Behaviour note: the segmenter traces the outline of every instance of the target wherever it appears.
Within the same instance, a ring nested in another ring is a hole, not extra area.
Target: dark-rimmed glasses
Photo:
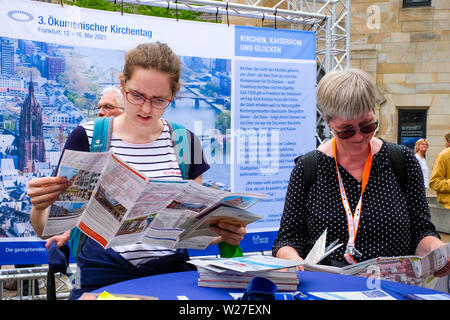
[[[103,104],[99,106],[98,105],[93,108],[98,111],[101,109],[104,109],[106,111],[111,111],[115,109],[118,109],[123,110],[123,108],[115,106],[111,104]]]
[[[162,110],[166,108],[172,101],[172,100],[167,99],[158,97],[148,98],[147,98],[140,94],[136,92],[130,91],[125,91],[125,95],[128,102],[135,105],[142,105],[148,100],[153,108]]]
[[[336,131],[336,134],[339,138],[344,140],[352,137],[356,134],[357,130],[356,129],[352,127],[351,129],[347,129],[340,131]],[[378,121],[376,121],[369,124],[359,127],[359,132],[360,132],[364,134],[369,134],[373,132],[377,129],[378,125]]]

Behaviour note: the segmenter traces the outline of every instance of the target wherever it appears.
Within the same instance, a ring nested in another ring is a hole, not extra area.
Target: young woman
[[[133,166],[148,176],[154,178],[181,179],[182,175],[174,151],[167,121],[162,119],[165,109],[172,101],[180,88],[180,63],[177,57],[165,43],[157,43],[142,44],[127,52],[123,71],[120,76],[121,89],[124,99],[124,113],[113,119],[113,129],[110,149],[126,162],[133,162]],[[88,237],[77,257],[78,272],[77,273],[79,286],[74,288],[71,298],[76,300],[84,291],[91,291],[103,286],[117,282],[143,276],[188,270],[193,268],[185,262],[188,258],[186,250],[174,250],[138,243],[134,245],[105,249]],[[30,180],[28,194],[33,205],[31,212],[31,222],[37,234],[41,235],[45,224],[48,208],[69,185],[64,177],[47,177]],[[78,126],[67,139],[65,149],[89,151],[93,132],[93,122]],[[212,228],[219,235],[213,243],[226,242],[236,246],[246,233],[245,226],[220,223],[218,228]],[[201,174],[210,168],[204,159],[200,146],[191,150],[191,159],[203,159],[198,163],[192,162],[188,174],[189,178],[201,183]],[[68,237],[58,243],[58,246],[64,245]],[[188,132],[193,140],[197,139],[192,132]],[[194,153],[201,153],[200,158]],[[200,143],[192,143],[194,147]]]
[[[375,91],[367,74],[357,70],[342,70],[329,72],[319,82],[317,90],[317,103],[329,127],[333,130],[335,138],[321,145],[317,151],[317,177],[307,194],[304,188],[304,172],[309,169],[304,167],[302,158],[297,161],[290,177],[283,214],[278,235],[273,247],[273,254],[277,257],[302,261],[322,233],[326,228],[329,241],[337,239],[345,245],[331,253],[328,263],[335,265],[351,264],[380,256],[423,255],[436,248],[444,245],[430,220],[430,214],[422,181],[422,173],[412,151],[405,147],[403,149],[408,179],[404,193],[398,184],[389,159],[385,141],[373,136],[378,125],[374,112],[375,102]],[[437,275],[448,275],[450,271],[450,264],[448,263]]]

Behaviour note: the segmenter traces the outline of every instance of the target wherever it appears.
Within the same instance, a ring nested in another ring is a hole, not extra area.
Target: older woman
[[[277,257],[302,261],[306,256],[323,231],[327,229],[328,237],[331,241],[336,239],[347,244],[332,252],[327,263],[335,265],[351,264],[380,256],[423,255],[436,248],[444,245],[430,220],[430,214],[426,199],[420,167],[412,151],[404,146],[403,151],[408,178],[406,186],[402,189],[397,181],[388,156],[386,142],[373,136],[378,125],[374,111],[375,101],[375,90],[367,74],[360,70],[331,71],[321,79],[317,89],[317,103],[335,138],[321,145],[317,151],[317,176],[309,191],[305,192],[305,171],[309,169],[304,166],[302,156],[297,162],[291,174],[285,201],[285,205],[278,235],[273,247],[273,254]],[[438,275],[449,274],[448,264]]]
[[[414,151],[416,157],[420,165],[423,174],[425,190],[429,187],[429,171],[427,163],[425,157],[425,155],[429,147],[429,145],[426,139],[422,138],[416,141]]]

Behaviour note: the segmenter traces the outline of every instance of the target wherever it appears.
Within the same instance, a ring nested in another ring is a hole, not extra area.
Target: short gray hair
[[[105,88],[104,88],[101,93],[102,96],[108,93],[114,93],[117,95],[117,99],[118,107],[122,108],[124,107],[123,96],[121,90],[114,86],[110,86]]]
[[[337,117],[347,120],[356,118],[374,110],[375,106],[375,97],[376,95],[374,86],[371,81],[369,75],[363,71],[358,69],[345,69],[343,70],[334,70],[326,74],[320,81],[317,87],[317,105],[324,118],[328,123],[332,118]]]

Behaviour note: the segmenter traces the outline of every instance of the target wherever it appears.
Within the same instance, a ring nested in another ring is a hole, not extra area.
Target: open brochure
[[[214,225],[221,221],[234,224],[240,223],[249,224],[263,217],[247,211],[247,209],[266,196],[261,194],[232,193],[203,186],[191,180],[159,180],[147,178],[131,166],[123,162],[111,152],[94,153],[66,150],[61,160],[57,176],[64,176],[73,183],[49,209],[49,213],[43,233],[44,236],[54,235],[76,227],[106,248],[140,242],[168,248],[183,248],[204,249],[217,234],[210,230],[210,225]]]
[[[380,257],[367,260],[356,264],[343,267],[339,267],[320,265],[313,263],[307,263],[303,264],[304,270],[311,271],[315,271],[367,277],[380,278],[378,279],[400,282],[425,287],[431,287],[434,273],[444,267],[450,254],[450,243],[436,249],[423,256],[408,256]]]
[[[313,247],[310,251],[307,256],[302,263],[308,265],[313,264],[311,265],[317,264],[320,262],[330,254],[341,246],[342,246],[342,243],[337,245],[338,239],[337,239],[332,243],[328,246],[326,246],[327,228],[316,241]]]

